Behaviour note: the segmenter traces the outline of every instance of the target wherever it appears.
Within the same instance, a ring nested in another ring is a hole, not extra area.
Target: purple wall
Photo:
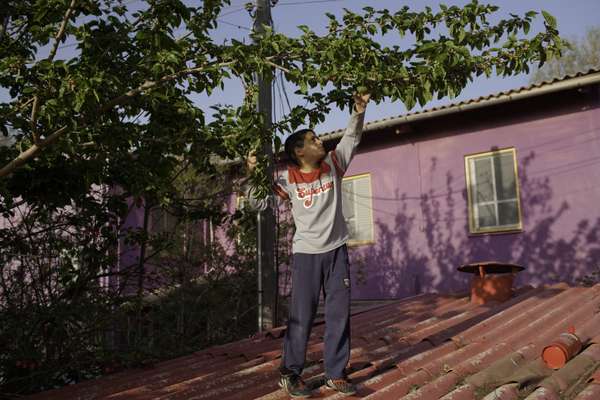
[[[127,244],[124,238],[127,233],[143,229],[145,206],[143,198],[136,202],[133,198],[128,199],[129,210],[120,227],[121,238],[118,245],[118,269],[122,271],[132,270],[137,271],[141,254],[141,247],[136,244]],[[208,219],[196,222],[196,234],[206,239],[208,244],[210,236],[222,245],[226,255],[232,254],[235,250],[234,243],[227,238],[226,228],[209,224]],[[160,271],[163,266],[157,263],[160,257],[156,257],[154,261],[145,261],[145,288],[151,289],[171,284]],[[113,282],[114,285],[123,285],[126,293],[135,293],[138,287],[137,272],[128,278],[122,278],[118,281]],[[235,213],[236,195],[227,195],[222,205],[223,212]],[[197,275],[207,274],[212,271],[211,265],[199,264],[197,268]],[[148,226],[148,231],[151,235],[156,229],[153,225],[153,217],[149,215]],[[235,271],[235,266],[224,266],[227,272]],[[146,258],[151,250],[147,248]],[[212,235],[210,232],[212,226]]]
[[[517,285],[551,283],[562,281],[572,282],[600,266],[600,103],[598,86],[582,91],[563,92],[428,120],[411,126],[412,133],[397,135],[389,131],[366,133],[358,153],[350,166],[346,176],[371,172],[375,233],[375,244],[352,247],[353,297],[357,299],[398,298],[431,291],[448,292],[467,290],[470,277],[455,270],[460,264],[484,260],[496,260],[518,263],[527,269],[518,275]],[[470,236],[468,231],[466,185],[464,166],[464,155],[508,147],[516,147],[524,227],[523,232]],[[366,278],[360,283],[358,276],[366,273]]]

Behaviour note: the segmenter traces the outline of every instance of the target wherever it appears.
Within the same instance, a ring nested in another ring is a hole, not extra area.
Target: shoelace
[[[344,379],[331,379],[332,384],[337,387],[345,387],[343,388],[349,387],[349,382]]]

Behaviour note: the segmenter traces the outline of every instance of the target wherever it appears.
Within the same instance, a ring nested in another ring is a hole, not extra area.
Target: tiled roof
[[[465,295],[426,294],[352,313],[352,348],[349,374],[360,390],[353,398],[376,399],[441,399],[445,400],[476,399],[548,399],[600,399],[600,284],[586,288],[561,285],[521,288],[508,302],[478,306],[470,303]],[[95,380],[33,396],[37,400],[64,399],[109,399],[114,400],[169,399],[270,400],[288,398],[276,385],[284,330],[279,328],[258,337],[208,349],[185,357],[159,363],[150,368],[124,371]],[[304,376],[309,384],[315,385],[314,398],[338,399],[344,397],[318,385],[323,376],[322,361],[324,323],[316,322],[307,353],[308,361]],[[545,366],[540,356],[542,349],[572,327],[584,343],[582,350],[562,368],[555,371]]]

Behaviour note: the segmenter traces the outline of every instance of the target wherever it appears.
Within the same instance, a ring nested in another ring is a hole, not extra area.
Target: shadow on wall
[[[353,257],[363,266],[354,268],[355,281],[354,298],[401,298],[427,292],[451,293],[468,291],[470,275],[457,272],[457,266],[474,261],[493,260],[516,263],[525,266],[526,270],[517,275],[516,286],[547,284],[562,282],[575,283],[600,265],[600,218],[582,219],[576,224],[576,229],[564,228],[570,207],[563,195],[555,195],[556,186],[552,186],[547,174],[527,174],[536,154],[532,152],[519,161],[519,177],[524,227],[523,232],[507,234],[468,236],[467,195],[463,174],[457,180],[451,171],[447,172],[444,191],[432,189],[418,197],[396,192],[393,198],[383,199],[395,202],[399,210],[395,215],[375,209],[381,216],[376,222],[376,244],[354,251]],[[430,175],[436,174],[436,159],[431,159]],[[569,220],[568,227],[575,225]]]

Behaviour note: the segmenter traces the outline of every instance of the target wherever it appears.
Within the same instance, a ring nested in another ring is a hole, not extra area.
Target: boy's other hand
[[[354,103],[354,107],[357,112],[360,113],[364,112],[366,109],[366,107],[371,95],[367,93],[365,94],[360,94],[354,93],[353,95]]]
[[[250,151],[252,152],[249,152],[247,157],[246,160],[246,166],[248,170],[249,174],[253,172],[257,165],[257,161],[256,152],[254,151]]]

